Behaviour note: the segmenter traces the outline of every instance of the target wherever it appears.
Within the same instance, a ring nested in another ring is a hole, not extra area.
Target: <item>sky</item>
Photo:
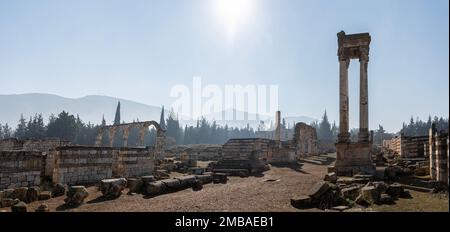
[[[172,86],[181,84],[192,86],[193,77],[201,77],[204,84],[278,85],[279,108],[284,116],[308,116],[320,119],[326,108],[330,120],[338,123],[339,111],[339,68],[337,54],[337,33],[343,29],[347,34],[369,32],[372,38],[368,68],[369,88],[369,129],[376,129],[380,123],[388,131],[397,132],[404,121],[408,122],[411,116],[426,120],[428,115],[449,116],[449,0],[383,0],[373,1],[351,0],[229,0],[228,4],[220,0],[153,0],[142,1],[94,0],[62,1],[58,0],[0,0],[0,94],[47,93],[73,98],[89,95],[104,95],[128,99],[155,106],[169,105],[175,100],[169,96]],[[359,61],[354,59],[349,67],[350,127],[359,127]]]

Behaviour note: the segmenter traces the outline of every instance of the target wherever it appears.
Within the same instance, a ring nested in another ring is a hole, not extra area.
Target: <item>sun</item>
[[[241,26],[247,21],[250,16],[251,12],[251,0],[215,0],[216,6],[217,15],[219,19],[224,26],[229,39],[233,39],[239,28]]]

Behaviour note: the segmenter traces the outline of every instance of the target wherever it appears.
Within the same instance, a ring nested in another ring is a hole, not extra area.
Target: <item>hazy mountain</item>
[[[141,121],[150,120],[155,120],[159,122],[161,108],[147,105],[128,100],[105,96],[91,95],[80,98],[72,99],[50,94],[45,94],[33,93],[31,94],[5,95],[0,95],[0,123],[7,123],[14,128],[17,124],[21,114],[27,119],[37,113],[42,113],[46,123],[51,114],[57,114],[64,110],[74,115],[78,114],[84,122],[89,122],[100,125],[103,113],[107,124],[112,124],[118,100],[121,102],[121,120],[128,122],[138,119]]]
[[[127,122],[139,119],[139,121],[154,120],[159,122],[161,107],[153,106],[140,103],[124,99],[105,96],[91,95],[80,98],[67,98],[56,95],[36,93],[29,94],[0,95],[0,123],[4,124],[6,123],[15,128],[22,113],[26,120],[37,113],[41,113],[47,124],[50,114],[57,114],[64,110],[74,115],[78,114],[83,121],[97,124],[101,124],[102,115],[104,115],[107,124],[112,124],[118,100],[121,102],[121,120]],[[233,115],[233,109],[222,111],[204,116],[209,120],[216,120],[219,125],[227,125],[235,127],[244,127],[248,124],[255,129],[258,127],[260,121],[264,121],[267,128],[275,121],[274,116],[248,114],[247,119],[236,120],[227,116],[225,120],[220,120],[223,115]],[[308,124],[316,119],[305,116],[298,116],[296,117],[286,117],[286,123],[293,124],[293,122],[306,122]],[[180,115],[181,124],[196,125],[196,121]],[[237,110],[237,115],[245,115],[246,113]],[[166,118],[168,114],[168,109],[166,109]]]

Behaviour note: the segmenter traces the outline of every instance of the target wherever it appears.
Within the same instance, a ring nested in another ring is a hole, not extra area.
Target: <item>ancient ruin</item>
[[[337,34],[338,40],[338,54],[340,71],[339,78],[339,94],[339,112],[340,118],[338,140],[336,144],[337,158],[335,165],[335,170],[338,175],[353,175],[359,173],[374,173],[374,166],[371,159],[370,151],[372,144],[369,140],[368,121],[369,123],[368,112],[368,76],[367,72],[369,57],[369,47],[371,39],[370,35],[366,33],[347,35],[342,31]],[[351,59],[359,59],[360,63],[360,82],[359,127],[358,142],[350,142],[349,123],[349,112],[348,73],[348,68]]]
[[[318,144],[317,134],[315,128],[304,123],[297,123],[295,126],[295,132],[294,137],[292,141],[297,157],[304,157],[318,154],[318,148],[317,144]]]
[[[448,187],[449,181],[449,132],[443,131],[437,131],[435,125],[433,124],[429,131],[429,161],[430,175],[431,179],[435,180],[439,182],[443,183]]]
[[[383,147],[391,152],[400,156],[404,158],[413,158],[424,157],[428,154],[429,144],[429,136],[406,136],[402,134],[393,138],[389,140],[383,140]]]

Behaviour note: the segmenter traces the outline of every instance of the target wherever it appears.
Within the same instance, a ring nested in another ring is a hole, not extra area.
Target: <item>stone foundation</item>
[[[371,174],[375,173],[375,167],[372,162],[370,153],[371,143],[367,142],[361,142],[353,143],[350,142],[346,143],[336,143],[337,157],[335,165],[334,170],[339,176],[352,176],[359,173],[366,174]]]
[[[106,178],[119,177],[133,177],[151,173],[154,169],[154,151],[144,148],[125,148],[95,147],[69,146],[71,147],[60,147],[50,152],[49,158],[54,165],[52,173],[45,173],[52,176],[54,183],[77,184],[85,184],[94,183]]]
[[[42,171],[45,160],[45,156],[42,155],[41,152],[33,151],[0,151],[0,190],[11,188],[34,186],[39,185]]]

